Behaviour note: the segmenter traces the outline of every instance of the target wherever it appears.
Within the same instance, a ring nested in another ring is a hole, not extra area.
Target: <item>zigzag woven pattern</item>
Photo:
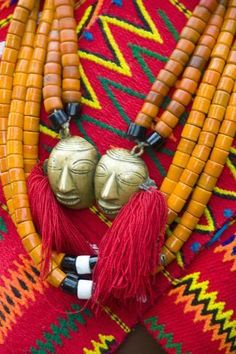
[[[72,123],[72,133],[83,136],[97,147],[101,155],[111,146],[131,147],[132,143],[125,136],[128,124],[133,121],[157,73],[168,59],[179,37],[179,33],[198,0],[168,0],[164,1],[140,0],[83,0],[76,4],[77,28],[83,92],[83,105],[81,118]],[[101,317],[96,320],[90,309],[57,289],[52,288],[41,282],[38,276],[38,272],[23,250],[14,227],[9,217],[1,194],[0,199],[2,206],[0,213],[0,252],[1,256],[0,269],[0,354],[19,353],[69,353],[74,354],[113,353],[138,320],[136,313],[129,313],[124,309],[113,309],[105,308]],[[192,237],[178,256],[177,261],[161,274],[157,292],[160,299],[153,311],[144,318],[153,318],[146,321],[146,325],[168,352],[201,354],[203,350],[194,342],[197,325],[197,332],[207,347],[209,343],[212,347],[212,354],[221,348],[232,352],[234,333],[232,328],[233,316],[222,317],[235,307],[231,298],[223,299],[217,296],[215,303],[226,303],[220,313],[222,324],[213,312],[209,313],[210,300],[202,303],[198,292],[191,290],[184,281],[179,284],[178,277],[196,261],[201,263],[198,267],[190,272],[201,272],[200,284],[208,279],[202,270],[205,266],[198,252],[204,248],[222,240],[223,233],[229,226],[235,214],[235,204],[236,194],[234,181],[236,174],[235,160],[236,149],[232,148],[225,168],[209,204]],[[150,170],[151,177],[160,184],[168,169],[178,142],[182,128],[187,117],[187,112],[181,118],[180,124],[161,152],[148,152],[144,158]],[[89,209],[72,215],[71,222],[79,222],[81,230],[91,243],[98,244],[104,233],[111,224],[94,206]],[[46,158],[59,137],[51,128],[47,116],[42,107],[40,131],[40,159]],[[234,248],[223,244],[213,251],[209,251],[212,261],[218,260],[223,268],[223,272],[229,272],[232,277],[235,267]],[[14,7],[13,2],[5,0],[0,11],[0,59],[3,50],[5,37]],[[180,329],[190,335],[183,336],[174,326],[170,326],[172,306],[174,315],[177,310],[179,318],[187,318]],[[175,304],[178,294],[173,292],[165,300],[161,299],[162,292],[169,291],[172,284],[178,286],[172,291],[179,291],[185,287],[186,293],[182,293],[182,300]],[[206,305],[206,310],[198,322],[193,321],[195,314]],[[205,333],[202,329],[210,318],[216,322]],[[217,283],[214,291],[210,282],[205,295],[215,291],[223,284]],[[193,310],[184,312],[185,307],[191,295]],[[163,302],[170,307],[166,318],[161,308]],[[171,97],[167,97],[163,105],[164,108]]]

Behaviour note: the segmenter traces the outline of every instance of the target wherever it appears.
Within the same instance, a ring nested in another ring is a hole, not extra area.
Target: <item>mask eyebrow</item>
[[[81,163],[87,163],[91,165],[95,165],[95,162],[92,161],[87,159],[78,159],[72,163],[72,167],[73,166],[78,163],[80,162]]]

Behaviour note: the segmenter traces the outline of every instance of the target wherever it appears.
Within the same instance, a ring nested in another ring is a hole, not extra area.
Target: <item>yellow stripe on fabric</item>
[[[107,306],[103,307],[104,310],[111,319],[117,323],[122,330],[126,333],[127,333],[131,332],[131,328],[124,323],[120,318],[119,316],[112,312],[112,310],[108,307]]]
[[[59,134],[55,132],[49,128],[45,126],[41,125],[40,126],[40,132],[44,134],[53,138],[57,138],[60,139],[60,134]]]
[[[208,224],[207,225],[201,224],[197,224],[195,229],[197,230],[211,232],[215,231],[215,227],[213,218],[212,217],[208,208],[206,207],[204,211],[204,215],[207,220]]]
[[[113,226],[112,225],[112,223],[108,218],[107,220],[106,216],[101,213],[96,207],[97,206],[93,206],[89,208],[91,212],[97,216],[98,216],[98,218],[102,221],[109,227]]]
[[[77,26],[76,30],[77,34],[79,33],[84,26],[84,25],[90,16],[92,11],[93,11],[93,7],[91,6],[89,6],[84,13],[84,14],[81,19]]]
[[[186,5],[184,5],[180,2],[177,0],[169,0],[171,4],[175,6],[180,12],[184,13],[184,14],[187,18],[191,18],[190,17],[192,14],[193,13],[184,6]]]
[[[215,187],[213,191],[220,195],[233,197],[236,198],[236,192],[228,190],[222,189],[224,188],[216,187]]]
[[[0,28],[2,28],[8,25],[11,20],[13,16],[11,13],[10,15],[9,15],[4,19],[0,20]]]
[[[109,353],[110,347],[109,343],[110,344],[111,344],[115,342],[115,337],[112,335],[107,335],[101,334],[99,333],[98,335],[99,341],[91,340],[91,344],[92,344],[93,348],[92,350],[85,348],[83,348],[83,353],[86,354],[98,354]]]
[[[81,64],[80,66],[80,74],[83,81],[92,99],[92,100],[86,98],[82,96],[81,103],[96,109],[100,109],[99,110],[102,108],[96,94],[89,81]]]

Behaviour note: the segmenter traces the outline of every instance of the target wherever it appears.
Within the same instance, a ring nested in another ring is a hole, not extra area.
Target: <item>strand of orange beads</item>
[[[40,264],[41,260],[41,248],[42,250],[41,240],[35,229],[30,211],[26,185],[23,155],[23,153],[19,154],[15,153],[7,154],[7,160],[6,171],[9,170],[10,187],[14,194],[13,204],[15,212],[15,221],[18,233],[22,240],[24,246],[36,265]],[[23,81],[27,78],[27,90],[26,94],[27,100],[31,105],[36,103],[30,98],[35,97],[34,94],[41,94],[42,84],[42,77],[46,48],[39,47],[36,44],[39,40],[36,34],[35,39],[35,46],[30,61],[30,65],[34,60],[38,59],[38,73],[32,72],[29,64],[29,71],[25,76]],[[52,21],[54,12],[53,3],[51,0],[47,0],[44,5],[44,7],[37,30],[37,34],[41,35],[42,34],[48,35],[50,28],[50,22]],[[66,275],[59,269],[58,262],[52,261],[50,267],[49,273],[46,278],[51,284],[58,287],[62,282]],[[32,117],[36,117],[35,113],[31,115],[27,110],[27,105],[24,100],[21,100],[16,104],[21,107],[21,114],[27,112],[28,116]],[[18,144],[23,146],[23,135],[33,140],[35,146],[35,134],[30,138],[31,132],[25,132],[19,137]],[[9,150],[15,142],[13,140],[8,140]],[[35,6],[31,2],[24,6],[29,8]],[[18,11],[18,5],[15,10],[16,14]],[[3,53],[3,57],[7,57],[7,54]],[[58,260],[60,260],[61,256],[59,253]],[[28,140],[24,139],[27,145]],[[5,194],[6,199],[9,197]],[[4,51],[8,51],[7,47]],[[18,119],[22,119],[20,115]],[[15,100],[11,102],[17,102]],[[12,107],[11,105],[10,114]]]
[[[32,38],[35,32],[37,15],[37,8],[31,10],[32,6],[32,2],[28,2],[31,8],[27,9],[28,3],[20,0],[19,4],[14,12],[12,21],[9,27],[8,33],[0,67],[1,78],[0,82],[1,88],[0,100],[1,124],[1,157],[0,155],[1,179],[4,193],[10,214],[15,223],[15,216],[12,196],[14,196],[14,189],[11,188],[7,160],[7,147],[9,155],[16,153],[22,153],[22,147],[19,139],[22,139],[23,117],[23,108],[22,104],[24,101],[26,93],[26,80],[25,75],[21,76],[22,67],[27,67],[29,63],[25,57],[26,53],[31,52],[32,48]],[[10,140],[14,141],[14,144],[10,144]],[[18,59],[18,65],[15,64]],[[29,44],[29,37],[31,42]],[[9,140],[7,145],[7,140]]]
[[[182,132],[180,141],[172,163],[164,180],[161,185],[160,190],[169,197],[168,201],[169,213],[168,224],[172,223],[182,209],[191,191],[188,187],[185,188],[186,195],[184,199],[179,199],[180,190],[184,188],[183,184],[187,185],[191,188],[194,186],[203,166],[199,161],[196,145],[200,132],[202,137],[206,136],[201,131],[202,127],[207,128],[206,124],[213,121],[207,119],[205,124],[206,117],[209,111],[209,117],[213,118],[216,110],[221,112],[221,117],[224,110],[219,105],[214,102],[218,97],[214,98],[213,103],[210,109],[211,101],[215,93],[219,79],[220,83],[217,95],[222,95],[222,87],[224,88],[225,82],[231,83],[228,89],[232,89],[232,79],[227,76],[227,71],[220,79],[220,76],[224,69],[226,58],[221,57],[217,54],[222,44],[222,34],[230,34],[227,44],[224,44],[229,51],[231,47],[234,35],[233,33],[222,31],[218,37],[211,55],[211,60],[200,85],[193,103],[191,111]],[[191,166],[196,166],[194,171],[191,174],[188,172]],[[228,21],[227,12],[223,25]],[[206,153],[203,158],[207,159],[208,155]],[[187,169],[182,177],[182,175],[185,168]],[[223,94],[225,98],[227,94]],[[233,32],[236,32],[236,27]],[[208,149],[208,154],[211,152]]]
[[[189,62],[192,55],[198,42],[202,41],[202,42],[212,46],[212,38],[210,37],[211,31],[207,31],[204,35],[203,32],[207,27],[208,23],[218,4],[216,0],[201,0],[194,10],[190,18],[180,34],[180,38],[168,61],[164,67],[159,73],[148,94],[142,107],[135,120],[135,122],[130,124],[128,129],[127,134],[131,139],[136,139],[141,140],[145,139],[146,130],[152,126],[152,122],[156,119],[160,106],[172,87],[173,87]],[[202,72],[207,61],[202,56],[202,52],[198,50],[196,55],[192,61],[191,67],[193,71],[199,70]],[[149,140],[148,144],[162,145],[163,140],[160,135],[158,140],[157,133],[154,139]],[[175,114],[177,111],[182,110],[181,105],[177,104],[171,108]],[[198,80],[201,78],[197,74]]]
[[[70,118],[77,116],[80,111],[80,102],[81,98],[80,85],[79,61],[76,28],[76,22],[74,16],[73,4],[69,1],[65,0],[55,0],[55,18],[53,23],[52,30],[49,37],[48,52],[45,68],[44,87],[44,105],[47,113],[55,128],[59,130],[64,127],[67,127]]]
[[[175,215],[180,212],[183,206],[187,201],[188,197],[191,196],[187,206],[177,225],[167,239],[163,248],[163,253],[168,264],[175,259],[177,253],[188,239],[199,221],[212,194],[212,192],[222,171],[230,150],[236,131],[236,118],[229,113],[234,111],[234,101],[236,86],[235,82],[236,78],[236,60],[235,55],[236,43],[234,43],[227,62],[217,86],[207,118],[204,123],[202,130],[198,135],[198,142],[193,150],[186,167],[179,178],[179,181],[167,202],[174,210]],[[212,54],[213,59],[219,55],[219,54],[216,49]],[[230,99],[230,93],[233,92]],[[196,188],[193,187],[196,182]],[[219,53],[222,57],[222,52]]]

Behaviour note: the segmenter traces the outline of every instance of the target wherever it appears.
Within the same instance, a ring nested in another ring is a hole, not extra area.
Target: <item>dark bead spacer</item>
[[[155,132],[153,133],[146,139],[146,143],[150,146],[153,147],[158,148],[163,145],[163,144],[165,140],[159,133]]]
[[[89,260],[89,264],[91,271],[93,270],[98,260],[98,257],[96,256],[91,256]]]
[[[66,255],[63,259],[61,265],[62,269],[66,271],[71,271],[76,272],[76,265],[75,267],[76,262],[76,258],[75,256],[71,256]]]
[[[63,125],[69,121],[69,119],[67,115],[64,111],[65,110],[56,110],[50,114],[49,117],[49,118],[51,121],[56,130],[59,131],[61,129]]]
[[[73,274],[68,274],[61,284],[61,288],[65,291],[71,294],[73,294],[77,295],[77,287],[79,279],[79,277],[77,275]]]
[[[147,129],[145,127],[138,125],[134,123],[130,123],[130,124],[127,131],[127,135],[130,139],[135,140],[137,140],[136,139],[141,141],[145,140],[146,132]]]
[[[71,102],[73,103],[68,103],[66,106],[66,112],[68,116],[68,117],[75,118],[79,116],[81,111],[81,104],[78,102]]]

